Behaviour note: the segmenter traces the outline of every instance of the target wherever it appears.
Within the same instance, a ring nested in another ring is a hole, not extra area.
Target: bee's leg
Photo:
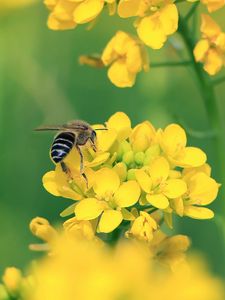
[[[73,180],[73,178],[70,170],[66,164],[62,161],[63,162],[60,162],[61,167],[64,173],[66,173],[69,179],[69,180]]]
[[[87,185],[88,185],[88,181],[83,169],[84,169],[83,160],[83,155],[79,147],[80,146],[76,146],[76,148],[80,156],[80,172],[82,176],[83,176],[85,180]]]

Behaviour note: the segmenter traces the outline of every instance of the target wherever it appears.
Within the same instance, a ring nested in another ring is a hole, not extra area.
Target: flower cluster
[[[219,185],[210,175],[210,167],[206,162],[206,154],[198,148],[187,146],[186,134],[183,128],[176,124],[169,125],[164,129],[156,130],[150,122],[146,121],[132,128],[130,120],[126,114],[119,112],[110,117],[106,124],[107,130],[97,131],[97,153],[87,146],[83,149],[85,172],[88,184],[79,173],[80,159],[75,149],[66,157],[65,162],[72,174],[73,180],[69,178],[57,163],[55,170],[46,173],[43,177],[43,184],[46,190],[54,195],[71,199],[75,202],[61,214],[65,216],[75,214],[70,224],[90,221],[98,233],[110,233],[118,227],[125,227],[126,237],[133,237],[137,239],[151,241],[159,223],[163,221],[172,229],[172,215],[175,214],[181,217],[186,216],[198,219],[208,219],[213,217],[213,212],[209,208],[203,207],[214,201],[218,193]],[[93,128],[103,128],[103,125],[93,125]]]
[[[8,291],[12,292],[11,288],[15,288],[19,296],[18,299],[15,295],[13,299],[30,300],[70,300],[74,299],[95,300],[107,300],[125,299],[142,300],[155,299],[164,300],[168,295],[172,295],[172,300],[222,300],[224,296],[222,284],[218,279],[211,276],[206,269],[200,266],[199,260],[193,259],[188,266],[180,268],[176,272],[172,273],[157,264],[151,257],[150,253],[143,244],[125,243],[119,243],[114,249],[110,249],[106,246],[100,246],[96,243],[67,238],[66,236],[59,238],[54,248],[54,254],[45,258],[41,263],[35,265],[30,271],[30,275],[22,280],[31,283],[26,285],[25,293],[21,293],[21,288],[17,281],[22,278],[21,273],[17,270],[7,270],[3,278],[5,285],[0,286],[5,292],[5,297],[0,291],[0,299],[11,299],[11,294],[8,295]],[[179,241],[175,240],[163,241],[161,253],[165,260],[169,257],[172,251]],[[167,256],[164,250],[165,246],[167,249]]]
[[[108,73],[108,77],[114,85],[121,88],[134,86],[137,74],[142,70],[149,70],[149,60],[147,51],[145,45],[155,50],[161,49],[164,45],[169,37],[178,31],[182,35],[182,30],[179,31],[179,15],[182,15],[183,9],[179,10],[178,5],[186,1],[160,0],[122,0],[118,1],[112,0],[83,0],[79,1],[69,0],[43,0],[50,11],[48,19],[48,27],[53,30],[62,30],[75,28],[79,24],[90,23],[90,28],[102,11],[107,7],[110,15],[117,14],[120,18],[127,19],[134,19],[134,27],[136,28],[137,36],[132,36],[125,32],[119,31],[113,36],[106,46],[101,55],[97,58],[90,55],[86,56],[82,55],[79,62],[95,67],[110,66]],[[202,37],[194,49],[194,55],[197,62],[203,62],[205,71],[211,75],[215,75],[221,68],[224,64],[224,34],[216,23],[207,15],[203,15],[201,29]],[[213,12],[225,6],[225,0],[201,0],[202,4],[206,5],[209,12]],[[194,3],[187,15],[188,16],[184,21],[188,27],[188,20],[195,8],[196,3]],[[190,34],[191,44],[197,43]],[[200,0],[187,0],[191,6],[191,2],[198,2]]]

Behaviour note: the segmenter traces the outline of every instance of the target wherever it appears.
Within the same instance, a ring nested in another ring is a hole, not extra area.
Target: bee
[[[39,131],[59,131],[59,133],[55,136],[52,144],[50,150],[50,156],[52,160],[55,164],[60,164],[63,171],[68,175],[71,180],[73,178],[69,169],[65,163],[64,160],[70,152],[75,146],[80,156],[80,172],[86,181],[87,183],[87,179],[84,170],[83,155],[80,146],[84,146],[89,141],[92,148],[95,153],[97,149],[96,144],[96,130],[107,130],[107,128],[93,129],[90,124],[84,121],[80,120],[74,120],[62,125],[51,126],[47,126],[39,127],[34,130]]]

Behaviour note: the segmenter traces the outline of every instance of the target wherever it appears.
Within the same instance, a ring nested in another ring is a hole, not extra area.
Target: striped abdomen
[[[75,134],[71,132],[60,132],[55,138],[53,143],[51,147],[50,153],[52,160],[56,163],[58,163],[62,161],[69,153],[73,147],[75,142]]]

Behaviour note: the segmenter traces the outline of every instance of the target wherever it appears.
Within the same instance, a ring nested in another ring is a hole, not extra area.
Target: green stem
[[[197,8],[199,4],[199,0],[198,2],[195,2],[192,6],[188,13],[187,14],[184,19],[186,22],[191,18]]]
[[[195,72],[198,83],[199,88],[205,107],[208,119],[212,132],[217,133],[212,138],[214,149],[214,156],[216,160],[217,172],[218,177],[221,183],[225,182],[225,148],[224,139],[225,135],[220,113],[213,85],[209,78],[204,71],[202,67],[199,63],[196,63],[193,52],[195,46],[195,42],[190,34],[188,26],[184,19],[180,16],[179,30],[184,42],[189,55],[192,62],[193,69]],[[225,216],[225,206],[223,205],[223,201],[221,201],[221,207],[224,211],[224,218]],[[222,194],[224,197],[224,188]]]
[[[155,62],[154,64],[154,62],[150,64],[150,67],[154,67],[152,68],[159,67],[181,67],[192,64],[192,61],[188,60],[183,60],[185,61],[179,61],[163,62]]]
[[[215,87],[215,85],[218,85],[225,82],[225,76],[224,76],[217,78],[213,80],[212,79],[212,83]]]

